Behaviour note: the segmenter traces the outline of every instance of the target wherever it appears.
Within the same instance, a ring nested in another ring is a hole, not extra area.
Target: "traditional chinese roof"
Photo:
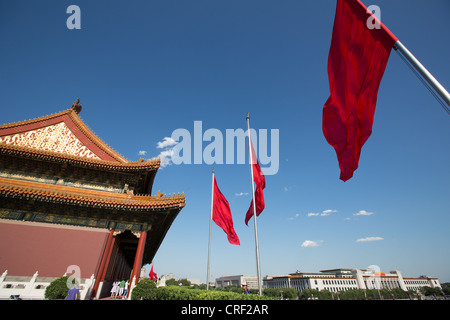
[[[3,149],[8,149],[15,152],[20,152],[24,155],[31,155],[35,157],[46,157],[50,159],[56,159],[58,158],[87,164],[100,165],[102,162],[106,166],[112,167],[115,162],[117,168],[122,167],[141,167],[148,166],[157,168],[159,166],[156,161],[144,162],[131,162],[112,149],[91,131],[81,119],[78,115],[81,110],[81,106],[78,99],[69,109],[55,114],[33,119],[0,126],[0,147]],[[119,164],[128,164],[123,166]]]
[[[73,205],[80,205],[92,207],[113,209],[144,210],[178,208],[180,209],[185,206],[185,194],[165,196],[159,194],[156,196],[144,196],[121,193],[114,193],[110,192],[84,189],[58,185],[4,178],[0,178],[0,195],[4,197],[17,198]]]
[[[121,162],[82,157],[53,151],[41,150],[19,145],[1,143],[0,139],[0,154],[19,156],[39,160],[71,164],[92,168],[103,169],[127,172],[133,172],[155,170],[159,169],[160,165],[160,158],[145,161],[133,162]]]

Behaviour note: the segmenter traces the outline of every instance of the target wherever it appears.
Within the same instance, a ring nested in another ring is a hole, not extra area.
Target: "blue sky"
[[[222,1],[85,1],[2,1],[0,5],[0,71],[1,124],[38,117],[65,110],[79,97],[83,108],[80,116],[101,139],[131,161],[158,156],[163,150],[156,145],[181,127],[193,133],[194,121],[202,121],[203,129],[246,129],[245,114],[249,112],[253,129],[279,129],[279,169],[277,175],[266,176],[266,208],[258,219],[261,275],[282,275],[300,270],[311,272],[334,268],[364,268],[377,264],[384,273],[398,268],[407,278],[425,275],[439,278],[441,282],[450,281],[450,226],[449,116],[393,50],[380,87],[372,135],[363,148],[359,166],[352,179],[344,183],[339,178],[339,169],[334,149],[327,144],[322,132],[322,108],[329,95],[326,67],[335,9],[335,0],[301,1]],[[172,273],[179,277],[206,279],[212,165],[172,165],[160,169],[154,183],[153,192],[186,193],[187,203],[174,222],[154,259],[154,270],[158,275]],[[381,10],[381,20],[446,88],[450,88],[448,25],[449,2],[445,0],[419,1],[366,1],[365,5],[377,4]],[[246,226],[243,221],[251,199],[250,171],[248,164],[214,165],[219,188],[229,201],[241,246],[229,245],[223,231],[213,224],[211,248],[211,274],[215,277],[239,274],[256,274],[253,221]],[[81,8],[81,30],[68,30],[66,8],[73,3]]]

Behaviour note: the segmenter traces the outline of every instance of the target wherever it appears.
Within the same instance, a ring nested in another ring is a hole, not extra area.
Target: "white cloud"
[[[250,193],[239,192],[241,193],[235,193],[235,196],[245,196],[249,194]]]
[[[138,153],[138,155],[146,155],[147,153],[148,152],[144,150],[140,150]]]
[[[298,212],[297,215],[296,213],[294,217],[289,217],[288,220],[293,220],[299,217],[300,215]]]
[[[156,158],[160,158],[160,168],[163,168],[169,165],[171,165],[171,157],[172,157],[174,153],[173,149],[169,149],[161,152]]]
[[[364,215],[367,216],[374,214],[373,212],[368,212],[364,210],[360,210],[359,212],[353,214],[353,215],[358,216]]]
[[[330,209],[322,211],[322,213],[312,213],[312,212],[307,214],[308,217],[317,216],[328,216],[332,213],[334,213],[338,211],[336,210],[331,210]]]
[[[157,148],[161,149],[162,148],[173,146],[179,143],[170,137],[164,137],[162,142],[157,142]]]
[[[160,158],[160,167],[163,168],[167,166],[172,164],[172,156],[174,155],[173,146],[174,146],[179,143],[173,139],[169,137],[165,137],[164,136],[163,141],[157,142],[157,148],[159,149],[166,148],[165,150],[160,152],[158,156],[155,158]]]
[[[384,240],[384,238],[380,237],[367,237],[365,238],[361,238],[356,240],[356,242],[366,242],[377,241]]]
[[[284,187],[284,191],[288,191],[288,187]]]
[[[318,243],[323,241],[315,241],[309,240],[305,240],[301,245],[301,247],[307,248],[310,247],[317,247],[321,244]]]
[[[293,220],[299,217],[301,215],[297,213],[297,214],[294,215],[296,216],[289,218],[289,220]]]

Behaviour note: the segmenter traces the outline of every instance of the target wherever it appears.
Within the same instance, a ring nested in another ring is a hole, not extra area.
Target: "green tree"
[[[67,296],[69,288],[68,289],[67,282],[70,276],[65,276],[58,278],[51,282],[50,285],[46,288],[45,293],[44,295],[45,299],[65,299]]]
[[[204,290],[206,290],[206,286],[207,288],[206,284],[202,283],[199,285],[194,285],[194,288]]]
[[[263,294],[268,297],[278,298],[280,297],[279,290],[280,289],[270,288],[266,288],[265,290],[264,288]]]
[[[331,300],[333,299],[333,295],[330,291],[326,289],[323,289],[319,291],[319,299],[322,300]]]
[[[153,280],[145,279],[140,281],[139,281],[135,288],[132,290],[131,297],[132,300],[156,300],[157,298],[157,291],[156,293],[157,288],[155,283]]]
[[[434,297],[441,296],[443,294],[442,290],[439,288],[433,288],[426,286],[427,287],[423,287],[419,290],[426,296],[436,296]]]
[[[186,280],[188,279],[183,278],[178,280],[172,279],[166,280],[166,286],[179,286],[180,282],[182,286],[183,287],[190,287],[191,285],[190,281]]]
[[[366,290],[366,293],[364,290],[358,289],[352,289],[350,290],[342,291],[334,295],[339,299],[344,300],[361,300],[370,299],[371,293],[369,292],[369,295],[367,291],[371,290]]]
[[[442,286],[443,291],[445,295],[450,295],[450,283],[444,283],[440,286]]]
[[[302,299],[319,299],[319,291],[315,289],[304,289],[300,292],[299,297]]]
[[[406,299],[410,298],[409,294],[408,292],[403,290],[400,288],[395,288],[390,291],[395,299]]]
[[[298,291],[294,288],[283,288],[281,291],[281,297],[284,299],[296,299],[298,296]]]
[[[292,288],[265,288],[263,292],[264,296],[272,298],[281,299],[295,299],[298,297],[298,293],[296,289]]]

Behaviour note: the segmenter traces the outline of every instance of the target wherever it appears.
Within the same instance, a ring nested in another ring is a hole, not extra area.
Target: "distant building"
[[[417,291],[424,287],[441,288],[438,278],[433,278],[422,276],[417,278],[405,277],[398,270],[394,270],[387,274],[365,269],[350,269],[338,268],[340,269],[323,270],[318,273],[310,273],[298,271],[286,276],[266,276],[263,280],[263,288],[294,288],[299,291],[306,289],[327,290],[331,292],[347,291],[353,289],[390,289],[399,288],[405,291],[412,290]]]
[[[161,275],[163,276],[159,277],[158,286],[164,286],[166,285],[166,281],[169,280],[173,279],[176,281],[178,281],[182,279],[177,277],[172,273],[167,274],[169,275]],[[200,279],[192,278],[186,278],[186,280],[190,282],[191,286],[198,285],[200,285],[201,284]]]
[[[240,287],[243,285],[247,285],[248,290],[249,289],[258,289],[258,281],[257,276],[249,275],[236,275],[232,276],[223,276],[225,277],[216,278],[216,288],[226,288],[227,286],[234,285]]]
[[[201,284],[201,283],[200,279],[196,278],[187,278],[187,280],[191,283],[192,287],[193,285],[197,285],[197,286]]]

